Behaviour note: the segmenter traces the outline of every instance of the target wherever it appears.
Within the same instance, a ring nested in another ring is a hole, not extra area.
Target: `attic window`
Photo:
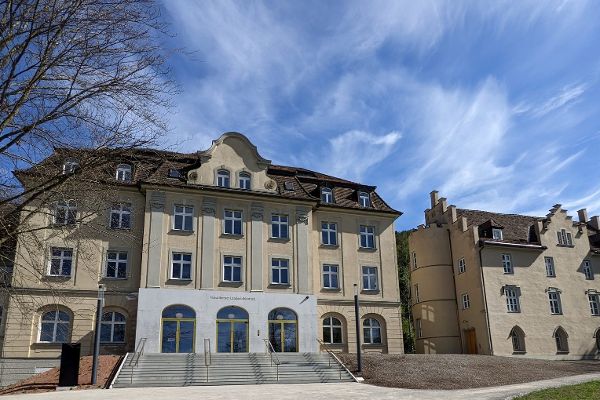
[[[502,229],[497,228],[493,228],[492,231],[492,235],[493,239],[499,240],[503,240],[503,234]]]
[[[63,167],[63,174],[71,174],[75,173],[78,168],[79,170],[79,162],[75,159],[68,159],[64,162]]]
[[[332,189],[330,188],[322,188],[321,193],[321,201],[324,203],[333,203],[333,198]]]
[[[285,180],[284,185],[285,190],[289,191],[293,191],[294,189],[294,183],[291,181],[286,181]]]
[[[168,171],[168,177],[171,178],[181,178],[182,176],[181,171],[178,171],[180,170],[174,168],[170,168]]]
[[[125,182],[129,182],[131,181],[132,173],[132,169],[131,165],[127,164],[120,164],[117,166],[116,173],[116,180]]]
[[[369,194],[365,192],[359,192],[358,197],[360,207],[367,208],[371,206]]]

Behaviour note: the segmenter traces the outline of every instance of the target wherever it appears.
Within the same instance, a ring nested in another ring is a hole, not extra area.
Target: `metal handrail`
[[[344,370],[351,375],[356,382],[356,378],[349,370],[345,365],[335,354],[331,349],[329,349],[328,345],[322,341],[318,338],[316,340],[322,347],[330,356],[329,362],[329,366],[331,366],[331,360],[332,358],[337,362],[340,367],[340,371],[339,369],[340,375],[340,381],[342,378],[342,371]]]
[[[130,383],[132,383],[133,379],[133,372],[135,367],[137,367],[140,358],[144,351],[145,346],[147,339],[146,337],[142,337],[136,346],[135,350],[133,354],[133,355],[129,361],[128,365],[131,369],[130,379]]]
[[[204,338],[204,361],[206,369],[206,381],[208,384],[209,378],[209,368],[212,364],[211,342],[209,338]]]
[[[267,353],[270,358],[271,365],[272,367],[274,362],[275,362],[276,370],[276,379],[278,382],[279,378],[279,366],[281,363],[276,353],[272,344],[269,339],[263,339],[264,343],[265,342]]]

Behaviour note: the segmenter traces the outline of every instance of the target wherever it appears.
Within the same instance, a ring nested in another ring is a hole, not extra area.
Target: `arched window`
[[[250,190],[251,188],[251,176],[249,173],[245,172],[240,172],[239,175],[239,188],[241,189]]]
[[[328,344],[343,344],[342,325],[341,321],[337,318],[330,316],[323,319],[323,341]]]
[[[241,320],[245,320],[249,319],[248,312],[242,308],[234,306],[228,306],[230,307],[225,307],[220,310],[217,314],[217,319],[227,319],[229,320],[234,319]]]
[[[321,191],[321,201],[324,203],[333,203],[333,196],[332,189],[328,188],[322,188]]]
[[[228,306],[220,310],[217,314],[217,351],[227,353],[248,352],[249,323],[249,316],[246,310],[242,308],[234,306]]]
[[[275,352],[298,352],[298,325],[297,316],[295,312],[287,308],[277,308],[268,313],[269,333],[269,340]]]
[[[162,313],[162,327],[161,352],[166,353],[193,353],[195,348],[195,343],[196,313],[192,308],[184,305],[173,305],[165,308]]]
[[[77,209],[77,203],[73,200],[68,200],[66,201],[61,201],[56,204],[54,216],[54,225],[72,225],[76,223]]]
[[[126,182],[130,182],[132,177],[132,169],[131,165],[127,164],[120,164],[117,166],[116,173],[116,180]]]
[[[360,207],[367,208],[371,206],[369,194],[365,192],[359,192],[358,198]]]
[[[595,331],[594,336],[596,345],[596,349],[597,353],[600,353],[600,328],[599,328]]]
[[[100,335],[102,343],[125,343],[126,317],[122,314],[118,312],[110,311],[102,314],[101,329],[101,335]]]
[[[70,158],[63,163],[63,174],[72,174],[76,172],[79,167],[79,163],[76,159]]]
[[[228,188],[230,187],[230,174],[229,170],[221,169],[217,171],[217,186]]]
[[[366,318],[363,322],[363,328],[364,344],[381,344],[382,342],[381,331],[381,327],[380,323],[377,319],[373,318]]]
[[[511,341],[512,341],[513,352],[517,353],[521,353],[525,352],[525,335],[521,328],[515,325],[510,332]]]
[[[165,308],[162,313],[162,318],[176,318],[180,319],[185,318],[195,318],[196,314],[194,310],[188,306],[182,305],[173,305]]]
[[[555,340],[557,353],[567,353],[569,352],[568,341],[568,336],[566,332],[563,328],[559,326],[559,327],[555,329],[553,336]]]
[[[70,331],[70,324],[71,320],[68,312],[55,310],[46,312],[41,316],[41,320],[39,338],[39,342],[56,343],[65,343],[69,341]]]

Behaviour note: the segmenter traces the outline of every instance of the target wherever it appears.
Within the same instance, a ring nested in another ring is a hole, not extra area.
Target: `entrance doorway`
[[[268,316],[269,332],[269,340],[271,344],[276,352],[298,352],[298,324],[296,312],[286,308],[278,308],[271,311]]]
[[[162,325],[161,351],[164,353],[193,353],[195,346],[195,330],[196,316],[195,312],[192,308],[182,305],[174,305],[168,307],[163,310],[161,323]]]
[[[217,314],[217,351],[227,353],[248,352],[249,320],[248,314],[243,308],[231,306],[221,309]]]
[[[467,329],[463,332],[465,332],[466,346],[467,354],[478,354],[478,352],[476,334],[475,328],[469,328],[471,329]]]

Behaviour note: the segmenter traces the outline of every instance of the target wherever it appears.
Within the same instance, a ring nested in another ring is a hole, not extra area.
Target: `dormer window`
[[[230,186],[230,174],[229,170],[221,169],[217,171],[217,186],[222,187],[229,188]]]
[[[76,171],[79,167],[79,163],[77,160],[73,159],[69,159],[64,162],[63,167],[63,174],[72,174],[76,172]]]
[[[370,198],[368,193],[364,192],[359,192],[358,197],[360,207],[367,208],[371,206]]]
[[[321,193],[321,201],[324,203],[333,203],[333,196],[332,189],[328,188],[322,188]]]
[[[177,169],[173,168],[170,168],[168,171],[168,177],[171,178],[181,178],[182,176],[181,172]]]
[[[503,233],[502,229],[497,228],[493,228],[492,231],[492,235],[493,239],[498,240],[503,240]]]
[[[566,231],[565,229],[561,229],[561,230],[557,232],[558,245],[562,246],[573,246],[572,235],[571,233]]]
[[[239,175],[239,187],[240,189],[249,190],[251,189],[251,177],[249,173],[245,172],[240,172]]]
[[[129,182],[131,181],[132,173],[132,169],[131,165],[127,164],[120,164],[117,166],[116,173],[116,180],[125,182]]]

